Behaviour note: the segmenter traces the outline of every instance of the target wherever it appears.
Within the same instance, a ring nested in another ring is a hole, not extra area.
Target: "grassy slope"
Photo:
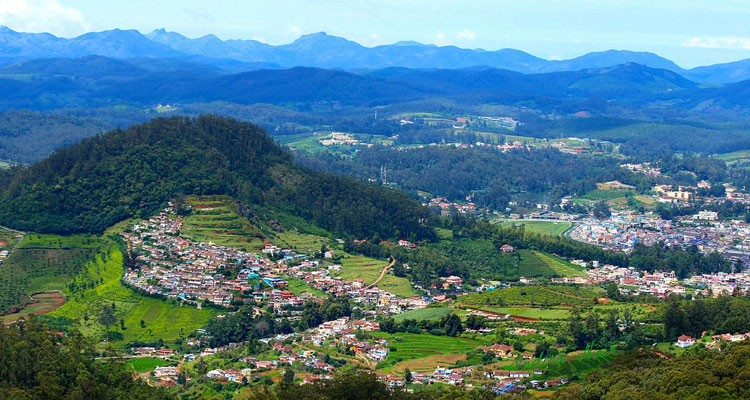
[[[558,257],[537,251],[533,253],[557,274],[566,277],[573,277],[578,276],[585,277],[587,275],[581,271],[581,267],[566,261]]]
[[[186,203],[193,207],[191,214],[185,218],[184,235],[197,241],[210,242],[226,246],[249,250],[263,248],[263,234],[258,228],[239,215],[236,202],[228,196],[196,196],[186,198]]]
[[[342,270],[338,275],[347,280],[363,279],[365,284],[370,284],[376,280],[383,268],[389,263],[384,260],[380,260],[358,255],[345,255],[342,261]],[[405,297],[409,297],[418,295],[411,285],[408,279],[395,276],[387,273],[384,278],[378,283],[378,287],[399,296]]]
[[[453,312],[453,309],[448,307],[432,307],[428,308],[418,309],[408,311],[397,315],[393,318],[396,322],[400,322],[409,319],[418,320],[416,321],[428,320],[432,321],[439,320]]]
[[[82,235],[65,236],[28,234],[0,268],[0,311],[15,305],[30,302],[29,296],[37,292],[62,290],[65,286],[65,282],[75,276],[83,265],[95,254],[102,241],[97,237]]]
[[[403,333],[389,334],[381,332],[375,332],[374,335],[381,337],[389,338],[391,347],[397,350],[391,351],[381,367],[386,368],[402,361],[432,356],[436,356],[450,354],[462,354],[483,344],[481,341],[458,337],[437,336],[428,334],[419,334]]]
[[[526,231],[536,233],[545,234],[553,236],[559,236],[572,226],[569,222],[534,221],[505,221],[501,223],[501,227],[507,227],[515,225],[523,224]]]
[[[123,333],[123,340],[113,345],[123,345],[133,340],[152,341],[160,338],[166,341],[171,341],[188,334],[202,326],[219,312],[211,309],[198,310],[192,307],[182,307],[159,300],[141,296],[121,285],[120,280],[122,273],[122,255],[117,244],[110,244],[106,258],[100,256],[88,264],[75,280],[77,286],[86,289],[66,290],[67,303],[51,315],[69,318],[80,323],[80,330],[85,334],[101,338],[104,333],[104,327],[98,322],[96,317],[104,305],[114,304],[118,319],[123,318],[126,330],[120,330],[119,326],[109,328]],[[86,287],[94,282],[99,283],[92,288]],[[141,319],[145,324],[145,328],[140,325]],[[88,316],[88,322],[83,316]]]
[[[468,294],[459,298],[459,302],[465,304],[494,305],[506,306],[510,305],[533,306],[584,305],[589,305],[593,304],[593,298],[601,296],[601,290],[593,288],[586,288],[578,286],[563,286],[552,285],[548,286],[538,286],[516,287],[485,292]]]

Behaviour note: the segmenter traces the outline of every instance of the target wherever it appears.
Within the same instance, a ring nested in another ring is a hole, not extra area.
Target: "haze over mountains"
[[[252,40],[222,40],[212,34],[191,40],[181,34],[160,29],[144,35],[135,30],[114,30],[88,33],[74,38],[67,39],[44,33],[22,33],[0,26],[0,62],[7,64],[19,61],[42,58],[75,58],[92,55],[97,55],[120,59],[157,58],[180,59],[218,67],[228,72],[239,72],[258,69],[288,68],[299,66],[346,70],[377,69],[390,67],[455,69],[481,66],[520,72],[525,74],[573,71],[632,63],[675,72],[695,82],[730,83],[750,79],[750,59],[685,70],[669,60],[652,53],[621,50],[612,50],[590,53],[568,60],[553,61],[540,58],[516,49],[503,49],[492,51],[425,44],[410,41],[373,47],[365,47],[355,42],[321,32],[302,36],[290,44],[275,46]]]

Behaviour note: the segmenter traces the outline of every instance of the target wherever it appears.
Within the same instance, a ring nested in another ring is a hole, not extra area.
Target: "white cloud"
[[[302,35],[303,34],[303,30],[299,27],[295,25],[290,25],[286,28],[285,33],[285,37],[289,38],[290,37],[294,38],[295,39]]]
[[[446,37],[443,31],[439,29],[436,33],[433,43],[438,46],[444,46],[448,44],[447,40],[446,42]]]
[[[476,39],[476,33],[465,28],[462,31],[456,32],[456,35],[459,39],[472,41]]]
[[[750,50],[750,37],[724,36],[726,37],[695,37],[684,41],[680,44],[685,47],[707,48],[724,49],[739,49]]]
[[[0,25],[5,25],[15,30],[25,32],[48,32],[57,35],[71,37],[87,32],[91,27],[81,12],[74,8],[63,5],[59,0],[0,0]]]

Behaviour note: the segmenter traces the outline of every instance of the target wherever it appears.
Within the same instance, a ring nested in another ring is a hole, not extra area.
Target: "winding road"
[[[391,262],[383,268],[378,278],[371,284],[366,287],[370,288],[374,286],[380,281],[383,279],[388,270],[394,266],[396,261],[392,256],[391,259],[390,257]]]

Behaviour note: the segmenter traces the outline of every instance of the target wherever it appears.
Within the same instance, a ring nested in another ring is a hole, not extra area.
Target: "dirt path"
[[[383,268],[378,278],[371,284],[366,287],[370,288],[374,286],[380,281],[383,279],[388,270],[394,266],[396,261],[395,259],[391,257],[391,261],[388,265]]]

